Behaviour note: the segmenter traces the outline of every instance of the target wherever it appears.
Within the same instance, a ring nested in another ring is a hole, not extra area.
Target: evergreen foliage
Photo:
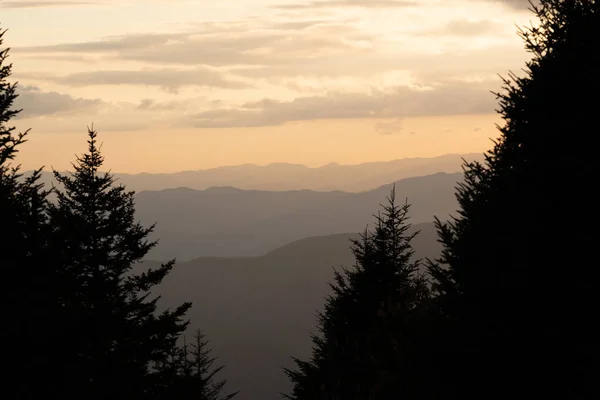
[[[26,142],[26,137],[29,131],[15,133],[15,126],[10,126],[10,120],[16,117],[21,111],[13,108],[13,103],[18,96],[16,92],[17,84],[8,81],[12,71],[12,64],[6,64],[10,48],[2,48],[3,40],[6,30],[0,30],[0,203],[2,214],[2,244],[4,249],[12,249],[3,253],[3,263],[7,270],[15,271],[17,264],[24,264],[26,256],[33,256],[34,248],[38,247],[39,231],[44,221],[43,210],[47,193],[43,190],[39,180],[41,169],[24,179],[19,167],[11,165],[18,151],[18,146]],[[7,279],[13,288],[15,282]]]
[[[186,303],[173,310],[158,311],[158,298],[150,295],[174,266],[174,261],[140,273],[139,263],[156,243],[146,240],[154,227],[145,228],[135,221],[134,194],[117,185],[112,174],[99,172],[104,160],[97,145],[97,132],[89,128],[88,151],[73,165],[75,172],[67,175],[53,172],[63,190],[54,190],[58,201],[51,203],[47,200],[49,193],[40,182],[41,168],[27,177],[20,173],[20,168],[11,164],[29,131],[18,133],[9,123],[20,111],[12,107],[17,95],[17,84],[8,82],[13,65],[6,63],[9,50],[2,48],[5,31],[0,31],[0,211],[0,237],[3,273],[0,306],[4,321],[1,331],[3,361],[7,367],[4,373],[5,391],[14,388],[20,399],[36,399],[44,397],[72,399],[127,399],[186,398],[202,400],[230,400],[235,394],[221,395],[226,381],[215,381],[214,377],[223,367],[211,369],[215,359],[209,356],[208,343],[199,331],[191,348],[178,348],[176,342],[188,324],[182,320],[191,305]],[[179,361],[179,371],[165,380],[165,364]]]
[[[596,356],[598,331],[591,316],[597,312],[594,292],[597,262],[591,252],[593,233],[589,232],[594,199],[592,192],[597,176],[595,148],[589,145],[598,107],[600,45],[600,3],[593,0],[541,0],[539,6],[531,6],[540,23],[519,32],[532,56],[522,77],[511,74],[505,81],[504,92],[497,94],[504,123],[500,130],[501,136],[483,163],[465,163],[464,181],[457,189],[460,213],[448,223],[437,222],[444,253],[429,269],[434,278],[439,310],[444,329],[439,337],[438,367],[446,377],[438,384],[446,389],[445,398],[473,397],[484,391],[487,398],[528,397],[593,398],[591,365]]]
[[[416,372],[410,361],[417,341],[420,307],[428,300],[429,292],[425,280],[418,272],[420,261],[412,259],[413,251],[410,243],[417,233],[407,234],[409,205],[398,206],[395,202],[395,194],[393,190],[389,202],[376,217],[376,225],[373,232],[366,230],[359,240],[354,240],[351,246],[357,262],[353,268],[335,272],[335,281],[330,285],[333,292],[326,300],[324,312],[319,314],[319,335],[313,335],[313,356],[308,362],[295,359],[296,370],[284,370],[294,385],[293,393],[286,397],[290,399],[389,399],[401,390],[410,391],[411,378]]]
[[[25,143],[28,131],[17,133],[10,121],[22,111],[12,107],[17,95],[17,84],[8,82],[12,71],[12,64],[7,63],[10,48],[2,48],[6,30],[0,30],[0,242],[2,281],[0,293],[0,311],[5,322],[2,326],[0,337],[2,345],[3,362],[10,367],[3,377],[9,382],[16,382],[23,376],[34,376],[41,370],[49,369],[51,364],[49,353],[52,346],[51,332],[40,338],[38,327],[54,323],[55,307],[56,303],[52,294],[53,275],[47,259],[46,239],[48,226],[45,211],[48,193],[39,181],[41,170],[37,170],[27,177],[23,176],[18,165],[12,165],[21,144]],[[26,385],[21,391],[23,398],[32,397],[39,386],[43,386],[50,373],[38,378],[38,385]],[[15,346],[16,343],[36,343],[40,346],[34,349],[30,346]]]
[[[14,101],[17,97],[16,88],[18,84],[7,82],[12,72],[12,64],[7,64],[10,48],[2,48],[4,37],[7,31],[0,29],[0,168],[6,168],[7,161],[13,160],[18,150],[18,146],[26,141],[25,138],[28,132],[19,133],[15,134],[15,127],[11,127],[7,125],[11,119],[17,116],[21,110],[14,109],[12,108]]]
[[[154,366],[166,358],[175,342],[188,324],[182,320],[191,304],[185,303],[173,311],[167,310],[157,313],[157,297],[150,298],[150,290],[158,285],[173,267],[174,261],[163,264],[158,268],[139,273],[132,270],[156,243],[146,240],[153,227],[145,228],[135,221],[134,193],[126,191],[122,185],[115,185],[115,180],[110,173],[98,173],[104,161],[96,142],[97,132],[89,128],[88,151],[73,164],[74,172],[66,175],[54,171],[55,178],[65,189],[57,191],[57,202],[49,206],[50,223],[52,227],[51,242],[60,271],[61,295],[60,301],[67,319],[65,333],[59,347],[64,349],[65,376],[69,376],[69,382],[58,393],[69,398],[82,397],[89,399],[125,398],[130,399],[142,398],[152,392]]]
[[[532,58],[521,77],[510,73],[498,98],[504,123],[499,137],[483,162],[464,163],[464,181],[457,187],[458,213],[448,223],[435,219],[443,249],[440,259],[428,263],[432,284],[420,273],[421,261],[414,259],[411,242],[417,233],[409,233],[409,204],[396,205],[394,189],[371,231],[367,229],[351,246],[356,262],[352,269],[336,270],[324,311],[318,314],[318,334],[312,335],[313,353],[309,360],[294,359],[295,369],[284,369],[294,386],[288,400],[389,400],[401,397],[425,399],[489,398],[551,398],[585,399],[598,397],[593,366],[598,360],[595,287],[597,263],[593,252],[597,173],[595,147],[590,145],[600,93],[600,2],[596,0],[541,0],[531,7],[540,23],[519,32]],[[18,85],[9,82],[13,65],[7,63],[9,49],[2,48],[5,31],[0,30],[0,231],[2,284],[0,307],[4,322],[1,331],[6,382],[21,382],[19,398],[163,400],[170,399],[231,400],[237,393],[225,393],[225,381],[216,379],[223,366],[215,366],[204,334],[198,330],[191,345],[178,343],[188,324],[184,317],[191,304],[186,302],[173,310],[160,310],[155,290],[174,267],[174,260],[143,272],[137,267],[156,243],[147,240],[154,227],[144,228],[135,218],[134,193],[117,184],[112,174],[99,172],[104,162],[94,129],[88,129],[88,151],[74,162],[72,174],[53,173],[60,186],[52,203],[40,181],[41,168],[25,178],[13,162],[29,131],[17,132],[10,122],[21,111],[14,108]]]
[[[209,343],[200,329],[195,332],[192,345],[174,346],[168,358],[162,361],[157,367],[158,375],[163,381],[162,390],[157,398],[171,399],[218,400],[229,400],[235,397],[238,392],[223,394],[227,380],[216,380],[215,376],[225,367],[213,365],[217,358],[210,355]]]

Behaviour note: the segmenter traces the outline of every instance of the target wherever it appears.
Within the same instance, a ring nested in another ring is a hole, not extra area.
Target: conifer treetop
[[[77,366],[74,372],[94,381],[79,390],[95,393],[101,398],[110,398],[120,388],[127,388],[134,393],[151,382],[158,382],[154,374],[156,365],[166,358],[177,340],[190,322],[183,319],[191,303],[184,303],[171,310],[158,311],[159,296],[154,290],[174,267],[175,259],[149,269],[141,263],[148,252],[158,242],[147,240],[155,225],[145,228],[135,217],[134,191],[129,191],[122,185],[115,185],[115,179],[110,172],[99,173],[104,161],[97,140],[97,132],[91,126],[88,130],[88,152],[76,158],[73,172],[64,174],[54,171],[55,178],[63,187],[56,190],[57,203],[49,205],[52,247],[60,249],[55,256],[70,290],[65,292],[64,305],[76,316],[69,327],[74,337],[69,340],[76,354],[83,354],[72,363]]]
[[[25,138],[29,130],[15,134],[15,128],[7,125],[11,119],[17,116],[22,110],[12,108],[14,102],[18,95],[16,92],[17,82],[13,83],[7,82],[12,72],[12,64],[7,62],[10,48],[2,48],[4,36],[7,30],[0,28],[0,167],[4,166],[6,162],[13,159],[18,151],[17,146],[25,142]]]
[[[408,233],[411,226],[408,222],[410,206],[407,201],[402,205],[397,204],[394,187],[381,212],[374,216],[376,225],[373,230],[366,229],[359,239],[352,240],[351,247],[355,257],[354,267],[334,271],[334,279],[330,284],[331,294],[326,297],[324,311],[318,314],[318,334],[312,335],[313,353],[308,362],[294,358],[295,369],[283,369],[294,386],[291,394],[283,394],[286,398],[296,400],[323,399],[387,399],[398,387],[409,384],[411,371],[405,368],[405,358],[412,350],[417,334],[413,322],[421,306],[429,296],[429,290],[424,279],[419,273],[420,259],[415,261],[411,241],[419,232]]]

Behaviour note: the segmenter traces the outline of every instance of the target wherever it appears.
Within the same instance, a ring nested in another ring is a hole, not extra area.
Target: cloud
[[[376,122],[374,129],[379,133],[385,135],[389,135],[401,132],[403,131],[403,121],[400,117],[396,119],[391,121]]]
[[[208,21],[178,24],[178,30],[167,33],[141,33],[112,36],[91,41],[13,48],[12,52],[28,68],[15,71],[21,81],[42,86],[44,81],[62,85],[81,96],[96,96],[98,92],[115,102],[99,103],[54,92],[28,91],[29,101],[38,111],[22,106],[31,115],[60,115],[77,112],[77,121],[83,115],[98,115],[117,129],[136,129],[158,119],[161,124],[198,127],[273,126],[301,120],[348,118],[376,118],[396,121],[373,124],[376,131],[386,135],[399,131],[402,117],[493,112],[497,104],[489,90],[501,86],[495,75],[522,65],[526,58],[520,41],[509,42],[506,31],[493,23],[498,12],[514,15],[506,10],[486,6],[486,0],[478,0],[480,13],[466,14],[459,10],[451,15],[428,18],[429,10],[436,11],[432,1],[406,13],[403,8],[416,4],[409,1],[364,0],[360,1],[341,0],[305,1],[293,0],[299,8],[334,6],[388,7],[384,23],[372,19],[368,10],[341,11],[319,17],[319,12],[300,12],[294,17],[281,16],[253,17],[232,21]],[[185,97],[198,95],[195,87],[180,91],[176,102],[160,101],[171,98],[156,88],[173,93],[190,86],[209,88],[202,93],[209,97],[201,101]],[[116,85],[137,85],[125,95],[131,103],[120,103],[123,89]],[[56,104],[35,105],[50,96],[59,96]],[[90,85],[107,85],[103,88],[84,89]]]
[[[139,104],[124,102],[115,103],[103,101],[99,99],[76,98],[66,94],[43,90],[34,86],[18,86],[19,95],[15,102],[15,109],[22,109],[17,118],[23,125],[36,131],[53,132],[75,132],[80,131],[88,124],[92,122],[104,131],[131,131],[149,129],[167,129],[173,125],[186,109],[197,104],[202,104],[201,97],[195,104],[192,100],[177,102],[159,102],[149,99],[144,100]]]
[[[273,24],[272,26],[274,29],[293,30],[301,30],[316,26],[317,25],[324,25],[331,24],[331,21],[325,20],[310,20],[306,21],[295,21],[281,22]]]
[[[24,78],[49,81],[69,86],[108,85],[139,85],[158,86],[169,92],[176,93],[181,87],[192,85],[206,87],[237,89],[251,87],[247,84],[239,81],[234,81],[223,77],[221,73],[204,67],[197,67],[192,69],[183,70],[170,68],[138,70],[112,70],[80,72],[58,77],[49,75],[37,74],[20,74]]]
[[[191,106],[190,101],[178,101],[158,102],[153,99],[143,99],[138,106],[135,107],[136,110],[153,111],[175,111],[173,110],[183,111]]]
[[[54,1],[50,0],[46,1],[31,1],[27,0],[15,1],[4,1],[0,0],[0,8],[15,9],[40,8],[61,7],[70,7],[89,6],[113,4],[123,3],[123,0],[107,0],[85,1],[72,0],[60,1]],[[157,2],[166,1],[164,0],[142,0],[146,3],[152,1]],[[169,0],[171,2],[182,0]],[[143,1],[141,0],[131,0],[134,1]]]
[[[443,36],[447,35],[458,36],[470,36],[481,35],[497,31],[498,24],[489,20],[471,21],[464,18],[452,20],[441,28],[425,30],[420,32],[416,32],[417,35],[428,36]]]
[[[185,122],[201,128],[274,126],[294,121],[325,119],[384,118],[399,118],[415,116],[432,116],[487,113],[492,113],[496,105],[495,97],[489,92],[486,84],[474,85],[455,83],[449,83],[435,88],[413,89],[406,87],[397,87],[387,91],[374,90],[370,93],[335,92],[325,96],[300,97],[290,101],[281,101],[267,98],[260,101],[246,103],[236,108],[226,108],[209,110],[194,114]]]
[[[157,34],[149,33],[147,34],[133,34],[114,37],[110,37],[105,40],[86,42],[80,42],[41,46],[18,47],[13,49],[13,52],[28,53],[116,53],[150,47],[160,45],[165,45],[171,40],[177,40],[188,36],[182,33],[170,34]]]
[[[14,107],[23,109],[19,119],[27,119],[28,126],[47,131],[77,131],[86,123],[93,121],[102,124],[103,130],[128,131],[126,130],[184,128],[194,127],[201,128],[249,127],[274,126],[299,121],[326,119],[350,119],[359,118],[388,119],[392,121],[376,123],[374,129],[381,134],[392,134],[402,131],[402,117],[489,113],[496,107],[495,97],[488,91],[489,83],[471,84],[449,81],[432,87],[412,87],[400,86],[386,90],[372,90],[368,92],[333,92],[327,95],[299,97],[289,101],[266,98],[258,101],[249,101],[234,107],[223,102],[203,97],[162,102],[154,99],[144,99],[138,103],[114,103],[93,99],[78,98],[32,86],[19,87],[19,95]]]
[[[530,8],[531,7],[530,2],[529,0],[482,0],[484,1],[504,4],[512,8],[519,10],[526,10]],[[531,1],[534,5],[539,4],[539,0],[533,0]]]
[[[475,21],[471,21],[464,19],[458,19],[449,22],[444,28],[444,33],[453,35],[466,36],[471,36],[478,35],[492,31],[495,26],[494,22],[487,20]]]
[[[399,74],[426,82],[462,77],[477,77],[482,76],[493,77],[518,68],[526,62],[529,57],[519,42],[513,45],[498,45],[473,50],[463,49],[456,53],[450,52],[433,54],[395,53],[380,53],[365,51],[363,57],[352,54],[342,54],[329,57],[325,56],[314,59],[298,59],[292,64],[280,64],[237,67],[230,71],[238,76],[255,79],[262,79],[275,84],[285,85],[297,91],[302,87],[319,89],[320,88],[331,89],[330,82],[338,86],[336,82],[351,87],[382,81],[381,85],[387,85],[385,76]]]
[[[89,68],[66,77],[58,77],[63,84],[76,85],[97,82],[129,83],[152,85],[174,90],[183,85],[199,85],[243,88],[243,82],[251,82],[256,85],[267,84],[298,92],[306,92],[300,86],[308,82],[315,88],[321,87],[325,90],[335,90],[336,84],[330,87],[324,81],[379,79],[376,75],[399,71],[421,74],[424,70],[447,74],[451,71],[497,73],[522,64],[521,56],[517,63],[512,62],[521,53],[522,43],[509,45],[502,36],[504,32],[491,22],[483,17],[479,20],[455,19],[440,28],[431,29],[438,23],[400,23],[400,28],[384,27],[387,33],[373,31],[361,24],[360,17],[349,18],[337,16],[338,20],[317,19],[313,16],[307,19],[272,19],[250,18],[240,21],[202,22],[192,23],[189,32],[133,34],[109,37],[95,41],[12,48],[15,55],[65,61],[65,57],[102,63],[104,69],[108,65],[120,71],[93,71]],[[158,66],[161,70],[123,71],[123,61]],[[478,36],[478,40],[463,40],[469,36]],[[215,67],[222,75],[216,77]],[[290,78],[285,82],[280,78]],[[167,67],[180,67],[172,70]]]
[[[35,86],[17,86],[18,96],[15,101],[15,108],[24,110],[16,116],[22,119],[27,118],[71,113],[76,112],[96,110],[105,103],[99,99],[93,99],[75,98],[67,94],[63,94],[55,92],[46,92]]]
[[[261,21],[230,23],[197,24],[193,32],[161,34],[131,34],[92,42],[70,43],[47,46],[13,48],[14,54],[59,59],[79,57],[89,62],[93,59],[106,65],[112,62],[134,61],[163,67],[159,69],[146,69],[141,71],[123,70],[122,63],[116,71],[94,71],[90,68],[67,76],[59,77],[45,75],[54,81],[73,86],[88,84],[123,84],[152,85],[175,91],[182,86],[191,85],[220,88],[245,88],[250,82],[256,85],[267,84],[298,92],[305,92],[301,85],[306,85],[310,92],[320,93],[337,88],[342,81],[352,81],[348,87],[378,78],[377,74],[386,74],[393,70],[417,75],[462,74],[501,73],[524,63],[522,44],[506,45],[498,44],[481,47],[469,48],[469,41],[455,50],[422,53],[430,41],[436,47],[439,43],[438,36],[455,34],[457,43],[470,34],[479,36],[486,30],[492,30],[494,26],[486,20],[472,22],[459,19],[449,23],[446,28],[421,34],[421,38],[412,35],[424,45],[403,46],[401,51],[381,50],[376,36],[370,36],[359,30],[356,23],[345,21],[335,23],[315,20],[268,23]]]
[[[25,8],[31,8],[54,7],[70,7],[77,6],[96,5],[101,3],[93,1],[0,1],[0,8],[18,9]]]
[[[305,9],[334,8],[349,7],[374,8],[404,8],[417,6],[417,1],[395,0],[321,0],[319,1],[306,1],[293,4],[286,4],[274,5],[273,8],[288,10]]]
[[[104,131],[131,131],[149,129],[168,129],[174,126],[191,110],[205,109],[219,105],[215,102],[202,97],[198,97],[177,101],[157,101],[153,99],[145,99],[138,103],[124,102],[112,102],[95,99],[75,97],[66,94],[53,91],[46,91],[36,86],[19,86],[17,88],[18,95],[14,104],[14,109],[23,109],[16,117],[24,127],[46,132],[76,132],[85,128],[86,124],[93,122]]]
[[[66,62],[71,63],[76,63],[93,64],[97,62],[93,57],[89,57],[84,55],[68,54],[24,54],[20,57],[35,59],[39,61],[43,60],[50,61]]]
[[[369,38],[363,34],[355,27],[343,22],[318,23],[306,22],[301,26],[297,20],[295,24],[287,23],[257,25],[250,23],[242,23],[232,26],[204,26],[199,30],[187,33],[141,34],[133,34],[108,38],[104,40],[43,46],[15,47],[12,53],[19,54],[63,55],[64,53],[81,55],[92,54],[104,56],[107,60],[134,61],[156,64],[172,64],[193,66],[204,65],[216,66],[292,64],[298,60],[361,52],[369,45]]]

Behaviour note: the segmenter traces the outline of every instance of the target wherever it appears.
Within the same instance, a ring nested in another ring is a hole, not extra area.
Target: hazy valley
[[[241,389],[239,398],[245,400],[259,399],[268,400],[280,399],[279,393],[289,391],[290,385],[281,367],[292,367],[291,356],[305,358],[310,355],[311,341],[308,332],[315,332],[316,310],[322,310],[324,297],[329,293],[328,283],[333,279],[333,268],[352,267],[355,262],[350,250],[350,238],[358,238],[358,233],[343,233],[333,235],[310,237],[288,244],[259,257],[235,258],[200,258],[178,264],[157,291],[163,296],[163,306],[172,307],[185,301],[192,301],[190,332],[197,328],[203,329],[211,339],[215,354],[226,367],[223,373],[228,378],[230,389]],[[422,232],[414,239],[415,257],[438,257],[441,246],[437,241],[436,231],[432,223],[414,225],[412,229]]]
[[[241,390],[239,398],[243,400],[261,399],[273,400],[290,388],[281,367],[291,367],[291,356],[308,357],[310,349],[309,333],[314,331],[316,312],[321,309],[335,268],[352,266],[355,262],[350,249],[350,238],[356,238],[368,226],[373,227],[374,215],[386,200],[395,184],[397,199],[402,203],[406,197],[411,205],[412,230],[421,231],[414,241],[417,258],[437,257],[441,248],[432,222],[434,215],[443,220],[455,212],[457,205],[453,190],[463,174],[439,172],[430,175],[406,177],[406,171],[401,176],[373,189],[361,192],[301,190],[251,190],[228,186],[197,190],[189,188],[174,188],[142,191],[136,194],[136,214],[145,226],[157,222],[153,237],[159,239],[158,246],[148,254],[148,260],[166,260],[177,257],[178,263],[157,291],[163,298],[162,307],[172,307],[184,301],[192,301],[190,332],[200,327],[210,338],[215,354],[226,367],[224,374],[228,380],[228,387]],[[158,265],[158,261],[146,261],[143,268]]]
[[[0,1],[0,246],[2,338],[3,390],[7,398],[27,400],[411,400],[598,398],[597,369],[597,262],[589,226],[596,207],[589,183],[597,178],[596,149],[589,144],[599,104],[600,0],[428,0],[238,0],[231,2],[176,1],[15,1]]]
[[[279,191],[244,190],[232,187],[216,187],[203,190],[180,188],[138,192],[136,196],[136,213],[145,225],[157,222],[154,237],[159,238],[159,245],[147,255],[150,260],[179,259],[177,265],[157,291],[163,296],[163,306],[174,306],[188,300],[193,302],[190,331],[200,327],[210,337],[215,353],[226,367],[229,388],[241,388],[239,399],[279,399],[278,393],[291,389],[281,367],[291,367],[291,355],[303,358],[309,356],[310,338],[307,332],[313,332],[317,310],[321,310],[335,267],[350,267],[355,263],[350,248],[350,238],[355,238],[368,226],[372,227],[375,214],[390,194],[393,184],[389,183],[375,189],[359,193],[305,190]],[[462,173],[441,173],[407,178],[395,181],[396,198],[402,202],[406,197],[411,205],[412,230],[420,231],[414,242],[416,257],[438,257],[440,248],[432,221],[435,215],[444,220],[457,209],[454,189]],[[149,261],[145,265],[157,265],[156,261]]]
[[[173,307],[185,301],[192,301],[190,333],[200,327],[210,339],[214,353],[226,367],[224,373],[230,389],[240,389],[240,400],[274,400],[291,388],[281,367],[292,367],[292,357],[308,358],[311,344],[309,333],[314,331],[317,310],[321,310],[333,276],[333,268],[350,267],[354,264],[350,239],[355,238],[367,227],[373,227],[374,217],[394,187],[397,201],[411,204],[410,222],[420,233],[414,240],[415,255],[420,258],[436,258],[441,248],[432,222],[435,216],[444,220],[456,211],[455,187],[462,178],[461,159],[479,159],[474,155],[448,155],[430,159],[414,159],[346,166],[327,166],[315,169],[283,164],[264,167],[242,166],[173,174],[114,175],[128,188],[160,188],[156,190],[140,190],[135,195],[136,216],[145,227],[157,223],[150,239],[158,239],[158,245],[149,252],[141,270],[174,258],[179,261],[156,292],[162,296],[162,307]],[[55,184],[49,172],[44,172],[46,184]],[[210,181],[221,184],[203,189]],[[288,180],[278,180],[279,176],[289,176]],[[347,190],[331,190],[340,186]]]
[[[417,258],[437,257],[441,248],[432,222],[435,215],[444,221],[458,208],[453,190],[462,177],[462,173],[431,170],[439,165],[442,170],[459,170],[461,156],[449,155],[432,159],[402,160],[386,163],[323,167],[314,171],[331,171],[352,168],[360,173],[354,174],[344,172],[346,188],[372,187],[377,180],[359,185],[358,181],[369,174],[390,177],[385,184],[361,192],[305,189],[284,190],[288,187],[300,187],[308,180],[290,180],[280,187],[269,171],[283,173],[288,169],[313,171],[305,167],[283,165],[264,167],[238,166],[236,178],[224,182],[232,182],[245,176],[241,171],[255,171],[244,187],[260,186],[262,181],[279,190],[260,190],[221,185],[204,189],[185,187],[162,188],[170,182],[162,175],[144,175],[131,186],[161,187],[161,190],[142,190],[135,194],[136,216],[146,226],[157,223],[150,238],[158,240],[158,245],[150,251],[141,269],[159,265],[160,261],[176,258],[178,262],[156,292],[162,296],[162,307],[173,307],[185,301],[192,301],[190,333],[199,327],[209,336],[215,354],[224,365],[229,389],[241,389],[240,400],[274,400],[280,398],[279,393],[289,391],[290,387],[281,367],[292,367],[292,356],[304,358],[310,355],[310,332],[314,332],[316,312],[322,309],[335,268],[354,265],[350,238],[357,238],[365,228],[373,226],[374,217],[394,187],[397,200],[402,203],[407,199],[411,206],[412,231],[421,231],[413,242]],[[117,175],[120,182],[129,186],[128,180],[140,175]],[[327,182],[327,174],[323,174],[322,187],[333,187],[336,181]],[[411,171],[431,171],[432,174],[410,176]],[[313,187],[319,187],[318,173],[313,178]],[[400,179],[391,177],[396,172]]]
[[[361,193],[335,192],[319,192],[306,190],[292,191],[249,191],[229,187],[213,188],[201,191],[181,188],[158,191],[143,191],[136,195],[136,208],[138,217],[147,225],[158,222],[153,237],[161,239],[158,246],[149,253],[148,258],[158,260],[176,258],[186,260],[201,256],[251,256],[260,255],[292,241],[311,236],[350,232],[360,232],[373,221],[373,215],[391,192],[392,185],[388,184],[373,190]],[[461,177],[460,173],[449,174],[441,173],[433,175],[403,179],[395,183],[398,200],[407,198],[411,205],[411,222],[416,223],[430,222],[436,216],[443,220],[457,209],[454,188]]]

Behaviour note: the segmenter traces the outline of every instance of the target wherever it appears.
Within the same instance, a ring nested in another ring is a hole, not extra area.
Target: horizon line
[[[304,164],[281,162],[274,162],[266,164],[258,164],[250,163],[225,165],[208,168],[203,168],[192,170],[184,170],[172,172],[140,172],[134,173],[118,172],[114,172],[110,170],[100,172],[108,172],[115,175],[128,176],[151,175],[174,175],[178,174],[200,172],[243,167],[250,167],[267,168],[277,166],[291,166],[302,167],[309,170],[315,170],[330,167],[352,167],[377,164],[383,164],[401,161],[422,160],[432,160],[446,157],[457,156],[468,156],[479,155],[484,156],[484,152],[473,152],[469,153],[446,153],[441,155],[429,157],[410,157],[379,161],[372,161],[354,164],[342,164],[335,161],[316,166],[308,166]],[[44,166],[41,171],[52,172],[52,167],[47,168]],[[23,170],[23,173],[34,171],[34,169]],[[57,172],[68,172],[71,170],[60,170]]]

